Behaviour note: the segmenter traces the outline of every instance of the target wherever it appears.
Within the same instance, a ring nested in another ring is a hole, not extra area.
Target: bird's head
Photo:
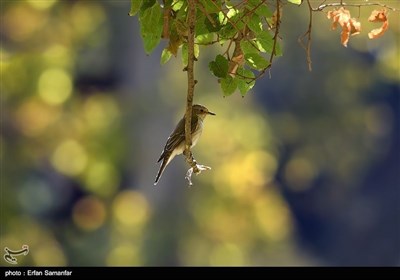
[[[195,115],[199,116],[202,120],[203,119],[208,115],[216,115],[216,114],[210,111],[204,106],[198,104],[194,104],[192,108],[193,110],[192,114]]]

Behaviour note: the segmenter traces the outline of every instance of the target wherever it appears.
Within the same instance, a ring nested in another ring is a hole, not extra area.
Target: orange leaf
[[[361,23],[356,21],[353,17],[350,21],[350,24],[351,28],[350,33],[352,36],[355,35],[359,34],[361,31]]]
[[[375,10],[373,11],[368,19],[371,22],[383,22],[382,26],[379,28],[374,29],[368,33],[369,38],[372,39],[373,39],[377,38],[381,36],[385,33],[389,26],[389,24],[386,13],[388,12],[384,9],[382,10]]]
[[[377,10],[372,11],[372,12],[369,18],[368,17],[368,21],[373,22],[383,22],[387,21],[386,10],[384,9],[379,11]]]
[[[346,8],[342,7],[336,10],[329,11],[327,15],[328,19],[332,19],[332,30],[335,30],[338,24],[342,27],[341,40],[342,45],[346,47],[349,40],[350,35],[356,35],[360,33],[361,29],[361,24],[356,19],[352,18],[351,19],[350,11],[345,9]]]

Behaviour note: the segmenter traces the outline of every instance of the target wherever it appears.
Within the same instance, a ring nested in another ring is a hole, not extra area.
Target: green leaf
[[[261,20],[259,16],[255,14],[254,14],[252,15],[251,15],[248,23],[247,24],[247,25],[250,29],[252,31],[256,34],[260,34],[258,33],[262,32],[262,25]]]
[[[248,53],[246,54],[245,55],[245,59],[248,64],[253,68],[258,70],[262,70],[268,67],[269,63],[266,59],[257,53]]]
[[[268,18],[273,16],[273,14],[268,7],[264,4],[263,4],[256,9],[255,13],[259,15],[260,16],[262,16]]]
[[[141,28],[141,34],[144,44],[144,49],[147,54],[151,53],[154,49],[159,43],[161,39],[161,36],[163,24],[163,20],[161,8],[157,1],[153,6],[144,10],[143,9],[143,5],[139,13],[139,20]]]
[[[204,45],[211,43],[214,39],[214,37],[215,33],[205,33],[207,34],[197,35],[195,41],[197,44]]]
[[[188,5],[187,1],[183,1],[182,6],[179,8],[180,9],[175,11],[177,12],[175,18],[178,19],[182,20],[182,21],[186,22],[187,14],[187,5]],[[173,2],[173,8],[175,8],[175,4]]]
[[[282,56],[283,54],[280,44],[278,42],[276,43],[275,56]]]
[[[196,36],[205,34],[209,32],[205,23],[205,15],[201,13],[197,13],[196,16],[195,32]]]
[[[227,14],[226,12],[226,16],[229,18],[232,18],[239,13],[239,10],[234,8],[229,8]],[[226,17],[222,14],[224,13],[220,13],[221,16]]]
[[[233,27],[231,23],[228,23],[218,32],[221,38],[224,39],[229,39],[233,37],[237,32],[237,30]]]
[[[169,50],[165,48],[162,52],[161,56],[161,60],[160,62],[162,65],[169,61],[172,55],[172,54]]]
[[[194,47],[194,55],[196,59],[200,56],[199,55],[200,50],[199,45],[195,44]]]
[[[156,2],[153,6],[144,10],[140,11],[139,19],[141,26],[141,32],[150,33],[157,33],[153,31],[156,29],[159,29],[160,17],[162,20],[162,13],[160,5]],[[161,28],[162,30],[162,25]]]
[[[151,7],[153,7],[156,2],[156,0],[145,0],[143,3],[143,4],[140,9],[142,11],[140,12],[144,12],[147,9]],[[130,1],[134,1],[136,0],[132,0]]]
[[[210,32],[215,32],[220,30],[222,26],[221,25],[219,21],[218,15],[215,12],[214,14],[210,14],[209,16],[213,21],[212,23],[207,16],[204,21],[206,27],[209,33]]]
[[[239,42],[242,50],[244,54],[251,53],[255,53],[261,51],[255,46],[257,46],[256,41],[255,43],[252,39],[251,41],[247,40],[243,40]]]
[[[256,44],[259,49],[263,52],[272,53],[274,41],[272,35],[268,32],[261,32],[256,38]],[[276,42],[275,51],[275,56],[282,56],[282,51],[279,42]]]
[[[213,75],[220,78],[224,78],[227,76],[228,68],[228,61],[225,57],[221,55],[217,55],[215,61],[211,61],[209,64],[209,68]]]
[[[253,11],[259,16],[268,17],[266,18],[272,17],[273,14],[265,3],[262,3],[260,6],[260,0],[249,0],[248,5],[250,10],[254,9],[257,5],[259,7]]]
[[[139,10],[142,4],[142,0],[131,0],[131,6],[129,14],[129,16],[134,16]]]
[[[185,67],[188,63],[188,47],[187,43],[183,43],[185,44],[182,44],[182,62]],[[195,58],[198,58],[199,56],[199,46],[195,44],[194,47],[194,54]]]
[[[288,2],[298,5],[302,4],[302,1],[304,0],[287,0]]]
[[[272,35],[268,32],[263,32],[257,36],[256,39],[256,43],[259,49],[263,52],[271,53],[273,48],[273,45],[274,41]]]
[[[221,88],[223,92],[224,96],[228,96],[232,94],[233,94],[237,87],[237,82],[236,78],[233,78],[229,75],[224,78],[220,80]]]
[[[255,84],[255,80],[251,80],[255,78],[255,77],[254,73],[251,71],[240,67],[237,72],[237,80],[238,88],[241,93],[242,96],[244,96],[249,90],[253,88]]]
[[[180,10],[182,7],[187,4],[187,1],[179,0],[174,0],[172,4],[171,5],[173,10],[176,11]],[[183,7],[185,8],[187,6]]]
[[[149,54],[156,48],[159,43],[161,39],[159,35],[153,34],[143,34],[142,36],[144,47],[145,52],[148,54]]]
[[[202,5],[207,12],[208,13],[215,13],[219,12],[221,5],[222,4],[220,0],[214,1],[216,0],[209,1],[211,0],[201,0],[199,1],[200,3],[198,4]]]

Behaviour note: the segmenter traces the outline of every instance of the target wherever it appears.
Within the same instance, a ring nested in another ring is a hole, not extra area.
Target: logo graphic
[[[28,245],[23,245],[21,250],[15,251],[12,250],[7,247],[4,248],[5,252],[6,252],[4,255],[4,260],[9,263],[14,265],[17,264],[17,260],[14,256],[22,255],[22,254],[26,256],[29,252],[29,248]]]

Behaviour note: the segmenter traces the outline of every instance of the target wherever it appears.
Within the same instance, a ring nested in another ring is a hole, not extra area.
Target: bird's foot
[[[197,175],[201,173],[202,171],[211,170],[211,167],[209,167],[204,165],[198,164],[196,164],[187,171],[185,179],[187,179],[189,183],[189,186],[192,186],[193,184],[191,178],[193,173],[195,173]]]

